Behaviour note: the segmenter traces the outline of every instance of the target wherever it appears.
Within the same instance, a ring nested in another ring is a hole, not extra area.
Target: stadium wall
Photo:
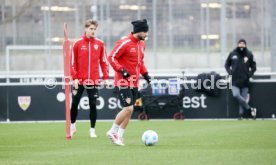
[[[65,120],[65,113],[64,92],[62,85],[50,86],[47,88],[43,85],[34,84],[30,85],[8,85],[0,86],[0,121],[32,121],[55,120]],[[209,119],[230,118],[234,118],[238,117],[238,106],[235,100],[233,99],[231,91],[228,89],[222,89],[220,95],[216,97],[209,96],[205,93],[201,93],[189,88],[184,90],[184,96],[180,102],[181,105],[177,107],[169,103],[167,107],[162,104],[170,101],[169,100],[177,96],[171,96],[167,94],[153,96],[151,88],[147,88],[144,94],[147,96],[152,96],[147,99],[157,98],[154,101],[146,100],[152,102],[154,106],[145,106],[147,111],[142,111],[138,108],[134,113],[132,118],[137,119],[140,112],[147,112],[150,119],[172,119],[174,114],[179,112],[183,114],[185,118],[204,118]],[[251,83],[250,91],[250,104],[258,109],[257,116],[259,118],[271,118],[273,114],[276,114],[276,104],[275,100],[276,96],[276,82],[257,80]],[[100,89],[100,97],[97,102],[98,112],[98,119],[114,119],[115,116],[120,109],[120,105],[118,101],[116,92],[112,89]],[[87,120],[88,118],[89,108],[88,99],[85,91],[79,106],[79,114],[78,119]]]

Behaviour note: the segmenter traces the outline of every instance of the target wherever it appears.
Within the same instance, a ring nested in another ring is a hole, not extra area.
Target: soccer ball
[[[158,134],[154,131],[152,130],[148,130],[144,132],[142,136],[142,142],[147,146],[151,146],[155,145],[158,141]]]

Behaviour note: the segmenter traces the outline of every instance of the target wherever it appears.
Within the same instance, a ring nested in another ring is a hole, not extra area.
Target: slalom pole
[[[68,24],[64,23],[64,39],[63,46],[64,72],[64,81],[65,99],[65,108],[66,126],[66,139],[69,140],[71,139],[70,128],[70,98],[70,93],[71,87],[70,83],[71,77],[70,78],[71,56],[70,45],[70,41],[68,38],[68,34],[67,25]]]

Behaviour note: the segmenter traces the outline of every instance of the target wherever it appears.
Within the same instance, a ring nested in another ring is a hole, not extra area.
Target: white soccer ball
[[[154,131],[152,130],[148,130],[144,132],[142,136],[142,142],[147,146],[151,146],[155,145],[158,141],[158,134]]]

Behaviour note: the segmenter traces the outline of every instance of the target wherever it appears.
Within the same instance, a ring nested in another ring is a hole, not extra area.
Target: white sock
[[[114,133],[117,133],[119,128],[119,127],[120,126],[115,123],[114,122],[110,130],[110,131]]]
[[[71,127],[75,127],[76,126],[75,123],[71,123]]]
[[[124,129],[120,127],[119,126],[118,135],[119,137],[123,137],[125,130],[126,129]]]
[[[90,132],[94,132],[95,134],[95,128],[90,128]]]

